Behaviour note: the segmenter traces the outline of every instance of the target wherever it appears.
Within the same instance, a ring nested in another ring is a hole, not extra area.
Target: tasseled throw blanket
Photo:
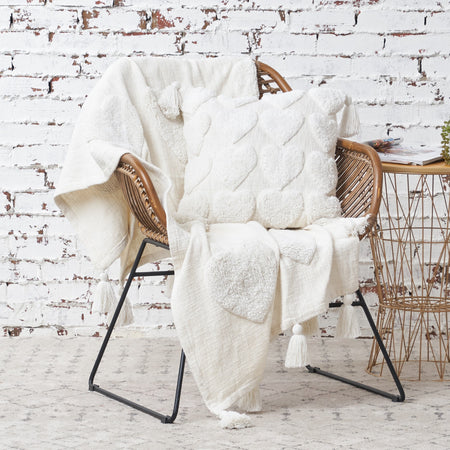
[[[85,102],[73,136],[56,194],[55,200],[77,231],[94,265],[104,271],[120,256],[122,280],[130,269],[142,236],[113,174],[122,154],[130,152],[140,158],[148,171],[167,213],[170,250],[175,272],[172,308],[178,335],[193,374],[206,405],[229,426],[245,426],[244,417],[226,413],[226,409],[236,405],[252,412],[261,409],[258,387],[262,379],[270,338],[299,322],[306,324],[325,311],[330,300],[356,290],[358,286],[358,239],[355,232],[366,224],[364,219],[325,219],[300,230],[267,230],[257,222],[206,225],[200,221],[181,222],[176,213],[183,191],[184,169],[187,161],[182,118],[178,113],[176,101],[171,106],[168,89],[176,81],[180,89],[205,86],[217,93],[233,97],[258,97],[255,63],[249,58],[226,58],[191,60],[179,58],[127,58],[118,61],[110,67]],[[148,246],[144,262],[168,256],[163,250]]]

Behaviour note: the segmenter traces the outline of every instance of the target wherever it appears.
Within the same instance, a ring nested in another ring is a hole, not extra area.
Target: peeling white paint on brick
[[[115,32],[124,31],[122,32],[144,31],[147,27],[147,12],[145,9],[141,10],[130,10],[122,8],[92,8],[88,9],[84,9],[80,11],[80,29],[84,30],[101,31],[110,32],[112,29]]]
[[[39,75],[50,76],[76,76],[79,74],[80,70],[77,60],[66,56],[58,56],[46,54],[18,54],[14,56],[14,76],[22,75],[33,76]]]
[[[228,32],[224,31],[219,31],[212,33],[192,33],[185,37],[185,53],[199,53],[203,54],[207,53],[216,54],[223,54],[225,53],[235,55],[249,52],[248,51],[249,42],[246,35],[236,31],[232,31]]]
[[[85,98],[93,88],[98,80],[99,77],[90,78],[92,75],[84,77],[84,74],[77,77],[54,77],[51,81],[51,98],[57,99],[63,101],[73,99],[84,101]],[[93,65],[92,60],[99,60],[102,62],[102,66],[98,71],[99,74],[104,72],[103,67],[104,67],[111,63],[111,60],[103,61],[107,58],[90,58],[89,69],[92,74]]]
[[[63,163],[66,149],[65,145],[36,144],[36,145],[13,147],[12,146],[9,152],[9,165],[20,167],[49,166],[56,165],[60,167]]]
[[[306,34],[289,34],[277,31],[270,33],[263,33],[259,34],[259,39],[257,39],[255,53],[263,55],[268,53],[283,54],[310,55],[316,53],[317,40],[315,35]]]
[[[349,33],[355,30],[355,11],[352,15],[348,8],[342,8],[340,9],[324,9],[312,11],[289,12],[289,28],[291,32],[300,33],[313,33],[322,32],[345,33]]]
[[[46,52],[48,49],[48,33],[44,31],[39,32],[27,31],[19,32],[21,31],[8,31],[10,30],[0,32],[0,52],[10,55],[19,52]]]
[[[450,38],[450,4],[430,0],[339,0],[215,0],[149,0],[0,0],[0,181],[0,326],[4,327],[4,335],[19,335],[22,327],[29,332],[68,334],[94,334],[104,327],[105,318],[90,312],[92,293],[99,275],[92,267],[70,225],[60,214],[53,201],[53,192],[80,107],[87,95],[106,68],[120,56],[167,55],[186,54],[195,57],[226,54],[252,54],[276,68],[294,88],[304,89],[324,84],[341,88],[350,93],[359,109],[365,137],[382,136],[389,132],[410,142],[439,144],[439,125],[449,117],[450,83],[450,54],[445,44]],[[168,329],[173,327],[169,301],[164,294],[164,279],[136,282],[129,295],[136,315],[134,330]],[[366,241],[361,248],[360,277],[370,305],[374,309],[377,304],[370,248]],[[324,333],[333,333],[336,313],[331,312],[323,317]],[[118,263],[108,270],[117,287]]]
[[[185,31],[192,32],[205,31],[209,32],[214,30],[220,25],[221,21],[218,21],[218,11],[214,9],[191,8],[190,4],[186,7],[167,8],[161,4],[157,8],[148,10],[148,28],[154,30],[177,32],[181,32]]]
[[[5,55],[0,55],[0,72],[2,72],[7,71],[11,69],[12,60],[11,56]]]
[[[33,77],[29,75],[19,76],[15,73],[12,77],[12,71],[8,74],[3,74],[0,78],[0,92],[3,97],[9,101],[14,97],[20,98],[33,96],[34,97],[46,95],[48,92],[48,81],[44,78]]]
[[[277,27],[281,27],[282,20],[278,11],[274,10],[269,11],[265,10],[264,11],[240,10],[227,10],[220,12],[219,17],[220,21],[217,25],[222,29],[232,31],[242,31],[261,30],[267,32],[269,32]]]
[[[22,99],[10,100],[8,109],[0,109],[0,122],[11,122],[16,123],[31,122],[35,124],[62,123],[69,121],[79,113],[80,107],[77,101],[66,101],[62,102],[57,100],[37,97],[29,99]]]
[[[317,53],[320,55],[329,55],[350,56],[359,55],[366,56],[375,54],[382,51],[383,47],[383,36],[363,32],[360,33],[336,36],[337,35],[329,33],[319,34],[317,41]]]
[[[41,144],[45,143],[50,145],[55,144],[67,145],[71,137],[76,117],[73,117],[68,123],[60,125],[41,125],[30,123],[13,123],[5,122],[0,128],[0,141],[4,144],[8,145],[9,144],[16,146],[21,145],[28,145]]]
[[[12,19],[10,25],[10,29],[15,31],[32,30],[65,31],[75,30],[77,26],[78,12],[76,9],[57,9],[53,7],[49,5],[18,7],[0,8],[0,14],[12,14]]]
[[[429,28],[429,23],[425,24],[425,17],[427,17],[427,13],[422,11],[415,11],[407,12],[399,10],[388,10],[382,9],[372,10],[368,9],[359,13],[357,20],[357,27],[361,30],[372,33],[392,34],[393,33],[406,32],[417,33],[426,32]]]
[[[386,40],[386,51],[390,54],[413,56],[433,56],[437,55],[448,56],[449,52],[448,46],[444,43],[450,42],[450,34],[448,29],[446,33],[424,34],[412,34],[397,36],[389,36]]]

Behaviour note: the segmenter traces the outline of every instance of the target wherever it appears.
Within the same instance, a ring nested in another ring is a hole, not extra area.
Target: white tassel
[[[240,409],[249,412],[258,412],[262,410],[262,404],[260,394],[260,390],[258,386],[251,391],[246,394],[238,400],[237,404]]]
[[[177,118],[180,114],[180,110],[181,98],[179,90],[180,86],[178,82],[174,82],[163,90],[158,100],[158,104],[163,114],[169,119],[173,120]]]
[[[344,110],[343,111],[340,125],[339,136],[342,137],[349,137],[354,135],[358,133],[360,128],[360,123],[358,115],[355,107],[350,96],[347,95],[346,97]]]
[[[253,426],[249,416],[233,411],[221,411],[218,415],[221,420],[220,424],[222,428],[231,429],[238,429],[247,428]]]
[[[336,330],[336,337],[341,338],[356,338],[361,336],[361,331],[355,309],[352,305],[353,299],[354,298],[352,294],[348,295],[344,295],[343,304],[340,308],[337,327]]]
[[[105,272],[100,275],[100,281],[97,285],[93,297],[92,312],[96,312],[102,314],[106,314],[112,312],[117,302],[117,298],[114,289],[112,285],[108,280],[107,274]]]
[[[128,298],[129,297],[126,297],[122,306],[120,313],[116,322],[115,326],[126,326],[132,324],[134,321],[132,306]],[[108,319],[108,323],[110,323],[113,316],[111,312]]]
[[[307,341],[302,325],[297,324],[294,325],[292,330],[293,334],[290,340],[287,351],[285,362],[285,367],[290,368],[296,368],[303,367],[309,364],[309,358],[307,346]]]
[[[110,323],[117,305],[118,301],[114,288],[106,273],[104,272],[101,276],[99,282],[93,295],[93,299],[92,312],[95,312],[108,315],[108,324]],[[116,326],[123,326],[131,324],[134,320],[132,307],[127,297],[122,307],[120,314],[116,323]]]

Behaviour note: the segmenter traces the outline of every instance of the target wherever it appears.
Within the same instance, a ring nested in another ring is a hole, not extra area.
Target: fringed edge
[[[293,334],[289,342],[285,362],[285,367],[290,368],[298,368],[303,367],[309,364],[309,358],[306,335],[305,337],[303,326],[299,324],[294,325],[292,330]]]
[[[249,416],[248,415],[239,413],[235,411],[224,411],[219,411],[218,416],[220,419],[220,424],[222,428],[227,429],[239,429],[246,428],[254,426],[253,425]]]
[[[358,115],[355,106],[352,101],[351,97],[347,95],[346,97],[345,104],[340,124],[339,136],[344,137],[348,137],[353,136],[359,132],[360,128],[360,123]]]
[[[96,312],[100,314],[107,314],[113,311],[113,309],[117,303],[117,299],[116,294],[114,288],[112,284],[108,279],[106,272],[103,272],[100,277],[100,280],[96,287],[93,295],[92,312]]]
[[[238,400],[237,404],[238,408],[244,411],[251,412],[258,412],[262,410],[262,405],[259,386],[258,386],[246,394]]]
[[[100,280],[93,295],[92,311],[100,314],[104,314],[108,316],[108,325],[110,323],[118,303],[118,299],[112,283],[108,278],[106,271],[100,275]],[[134,322],[132,306],[128,298],[126,298],[122,306],[121,311],[115,325],[118,326],[125,326]]]
[[[134,318],[133,311],[131,303],[128,298],[129,297],[126,297],[122,306],[120,313],[116,322],[115,326],[126,326],[131,324],[134,322]],[[110,323],[113,316],[111,313],[108,318],[108,323]]]
[[[357,315],[355,309],[352,305],[354,297],[353,294],[344,295],[343,304],[340,308],[337,327],[336,330],[336,337],[349,339],[356,338],[361,336],[361,331]]]

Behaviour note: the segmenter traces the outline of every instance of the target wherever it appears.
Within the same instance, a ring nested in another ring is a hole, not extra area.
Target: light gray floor
[[[241,430],[222,430],[216,418],[204,406],[189,371],[186,375],[179,416],[175,424],[165,425],[144,414],[87,390],[87,378],[101,342],[100,338],[0,338],[0,448],[41,449],[79,448],[84,449],[265,449],[436,449],[450,448],[450,382],[405,382],[407,402],[400,404],[302,370],[284,369],[283,360],[288,338],[279,338],[273,343],[262,388],[264,412],[252,415],[254,427]],[[112,388],[148,406],[170,411],[180,348],[175,338],[122,338],[113,340],[96,380],[102,387]],[[392,389],[393,385],[387,376],[380,379],[364,373],[370,346],[369,340],[339,341],[328,339],[310,341],[310,351],[319,366],[373,383],[381,388]]]

